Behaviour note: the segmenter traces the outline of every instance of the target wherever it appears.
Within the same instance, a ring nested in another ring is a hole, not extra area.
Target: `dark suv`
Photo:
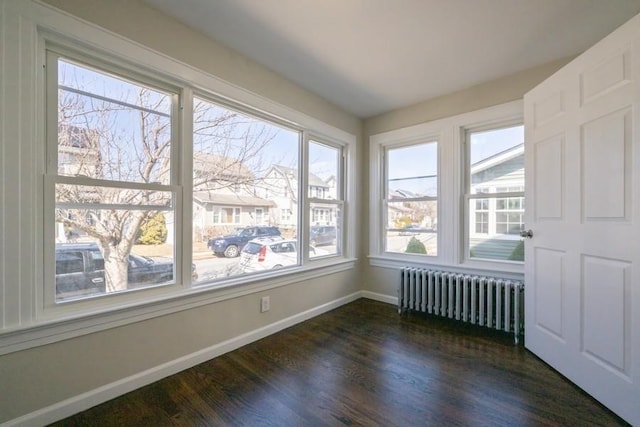
[[[336,245],[337,241],[337,235],[335,226],[314,226],[310,228],[310,234],[309,238],[310,244],[313,247],[320,245]]]
[[[105,293],[105,285],[104,258],[96,243],[74,243],[72,244],[56,244],[55,260],[56,264],[56,294],[58,298],[66,298]],[[148,258],[130,254],[128,272],[128,288],[134,288],[143,284],[151,284],[171,282],[174,277],[174,267],[172,262],[166,261],[158,261]],[[192,276],[197,277],[194,264]]]
[[[282,235],[280,231],[277,227],[263,226],[238,228],[231,234],[220,237],[209,238],[207,245],[213,252],[217,256],[223,256],[230,258],[237,257],[244,246],[251,240],[257,238],[278,236]]]

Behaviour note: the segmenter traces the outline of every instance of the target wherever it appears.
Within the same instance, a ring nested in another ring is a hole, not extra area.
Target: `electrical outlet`
[[[270,310],[270,297],[268,296],[266,296],[261,298],[261,305],[260,309],[261,313],[262,313],[266,312]]]

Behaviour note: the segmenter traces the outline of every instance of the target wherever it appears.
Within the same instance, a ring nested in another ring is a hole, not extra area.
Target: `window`
[[[438,234],[437,230],[438,218],[438,150],[436,141],[431,141],[396,147],[387,147],[385,155],[386,164],[385,197],[384,203],[386,218],[384,247],[386,252],[397,253],[408,253],[432,256],[436,256],[438,251]]]
[[[342,179],[342,161],[343,157],[342,148],[326,143],[314,141],[309,142],[308,192],[311,196],[308,207],[310,222],[311,226],[309,230],[309,257],[314,258],[329,255],[337,255],[342,253],[343,194],[341,183]]]
[[[130,252],[145,255],[147,249],[140,243],[156,232],[163,245],[163,255],[171,264],[170,271],[154,285],[176,283],[176,269],[172,266],[175,255],[172,236],[168,239],[165,218],[174,216],[177,193],[172,177],[172,158],[174,114],[178,98],[176,92],[147,81],[129,78],[114,69],[109,70],[51,50],[47,54],[49,99],[57,106],[49,111],[50,123],[49,162],[47,171],[50,181],[49,193],[54,203],[45,215],[54,225],[56,260],[78,253],[65,251],[68,246],[78,243],[93,244],[100,256],[88,255],[93,258],[89,266],[105,271],[100,278],[88,276],[71,287],[58,286],[50,299],[57,301],[131,290],[128,259]],[[54,248],[48,248],[49,257],[54,257]],[[53,282],[53,271],[46,280]],[[104,281],[104,286],[96,287],[98,281]]]
[[[466,143],[468,152],[466,189],[469,215],[469,230],[467,256],[471,259],[481,259],[505,261],[523,261],[523,251],[519,234],[524,228],[524,128],[520,125],[503,128],[467,132]]]
[[[14,60],[2,62],[0,69],[12,77],[11,89],[4,94],[6,103],[17,106],[3,120],[3,133],[16,137],[0,139],[1,152],[11,157],[11,167],[1,170],[7,183],[22,183],[4,224],[8,239],[20,238],[20,253],[0,253],[5,281],[0,302],[0,350],[15,351],[184,309],[288,284],[294,286],[301,281],[353,268],[354,239],[350,239],[346,251],[312,260],[301,248],[307,241],[310,227],[307,185],[309,135],[316,135],[344,156],[338,178],[339,196],[330,207],[344,208],[355,225],[354,189],[356,137],[296,110],[228,84],[200,70],[40,4],[19,2],[2,12],[5,21],[21,23],[8,29],[4,42]],[[212,237],[230,236],[251,227],[264,229],[265,233],[241,236],[272,241],[290,241],[298,251],[287,256],[287,269],[265,269],[258,275],[238,268],[242,257],[230,249],[220,257],[207,245]],[[218,155],[234,160],[218,162],[217,168],[198,170],[199,162],[206,163],[206,155]],[[357,227],[344,227],[345,216],[335,214],[336,227],[353,237]],[[22,43],[18,33],[31,35],[29,43]],[[256,210],[262,217],[262,225],[255,225]]]
[[[515,101],[505,104],[370,136],[369,189],[369,261],[371,265],[389,268],[412,266],[505,277],[522,278],[523,266],[517,259],[522,257],[523,248],[517,232],[523,227],[524,205],[524,179],[522,110],[522,101]]]
[[[254,238],[269,238],[275,236],[294,239],[298,234],[298,219],[292,216],[284,222],[281,218],[269,215],[269,209],[280,211],[298,203],[299,155],[301,140],[301,132],[233,109],[204,97],[195,97],[193,108],[193,256],[200,283],[252,273],[240,265],[243,248]],[[219,208],[218,216],[214,213],[213,220],[201,217],[202,210],[197,208],[203,204],[214,204],[222,202],[239,205],[243,208]],[[250,228],[256,226],[270,226],[265,229]],[[293,257],[293,265],[299,265]],[[285,196],[275,197],[276,193]]]
[[[241,208],[233,208],[219,207],[213,206],[213,224],[240,224]]]

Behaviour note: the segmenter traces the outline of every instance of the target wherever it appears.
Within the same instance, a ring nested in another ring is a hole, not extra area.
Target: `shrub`
[[[427,251],[425,245],[415,237],[412,237],[408,243],[405,253],[427,254]]]
[[[164,243],[166,241],[168,232],[167,230],[165,217],[161,212],[143,223],[140,228],[140,236],[138,239],[138,243],[145,245],[155,245]]]

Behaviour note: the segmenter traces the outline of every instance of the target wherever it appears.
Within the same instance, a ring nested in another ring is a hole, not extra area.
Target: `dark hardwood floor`
[[[394,306],[362,299],[217,358],[98,406],[55,424],[59,426],[247,426],[264,425],[287,426],[359,425],[374,426],[615,426],[626,424],[523,348],[514,346],[511,337],[491,334],[486,331],[419,315],[399,316]]]

